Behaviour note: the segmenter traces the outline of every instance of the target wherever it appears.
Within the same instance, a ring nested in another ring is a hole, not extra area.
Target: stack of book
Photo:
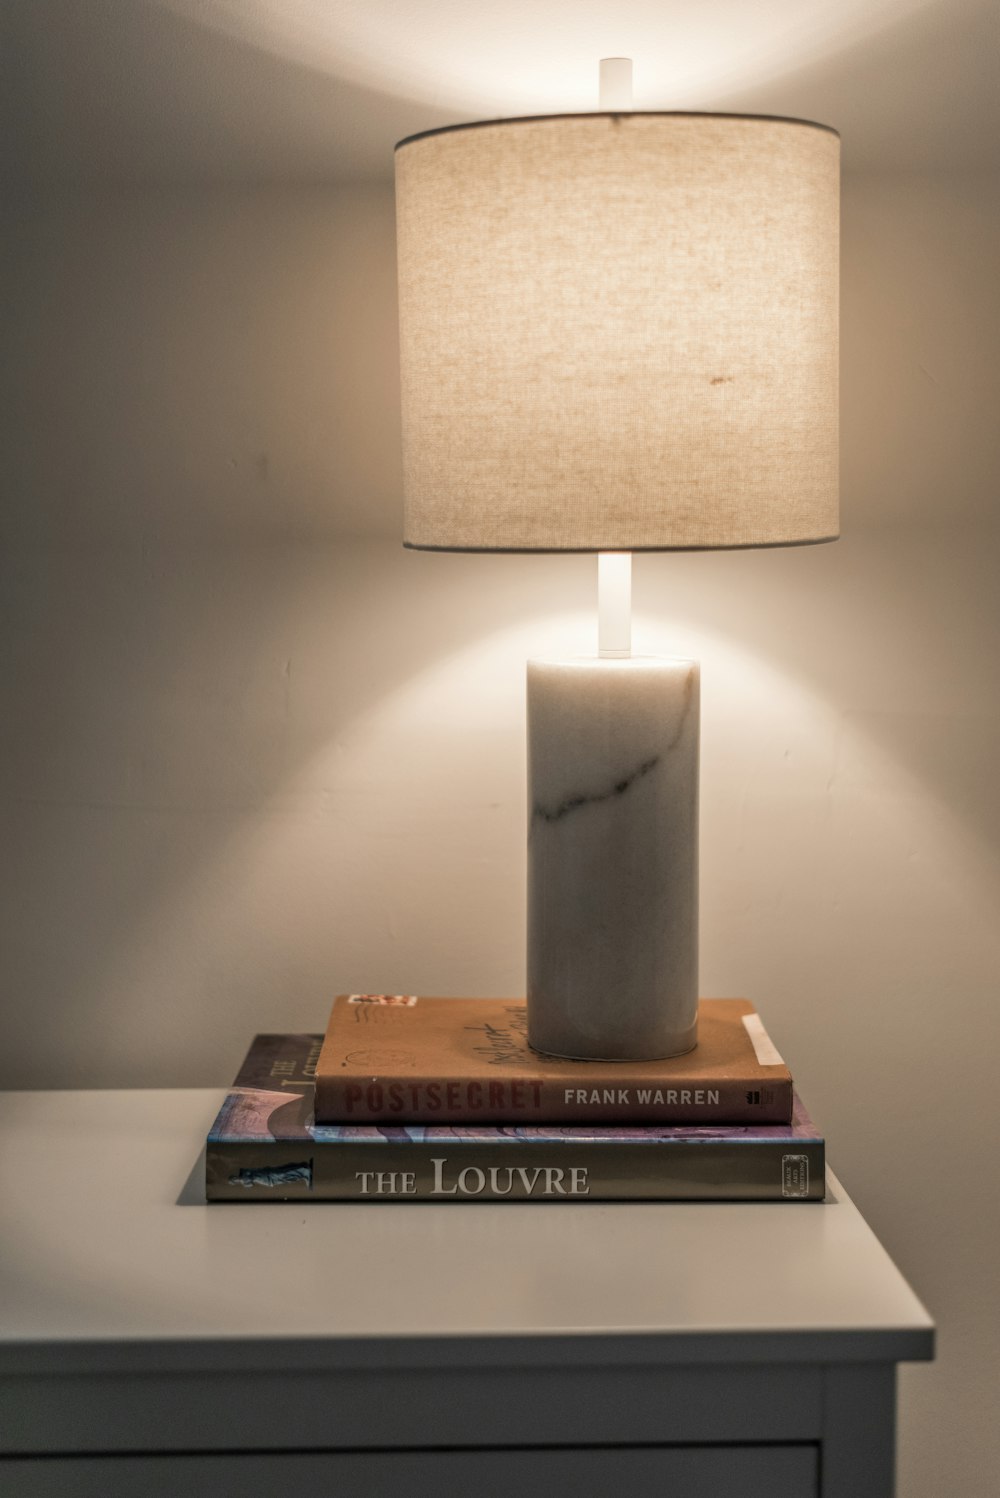
[[[258,1035],[207,1138],[206,1193],[208,1200],[384,1201],[822,1200],[825,1192],[824,1142],[795,1094],[791,1074],[746,1000],[702,1000],[699,1012],[699,1045],[687,1055],[656,1062],[593,1062],[540,1056],[527,1046],[525,1002],[350,994],[335,1001],[326,1035]]]

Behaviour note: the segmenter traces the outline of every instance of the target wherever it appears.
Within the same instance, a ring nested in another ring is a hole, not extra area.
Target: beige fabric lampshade
[[[406,545],[461,550],[626,550],[774,545],[827,540],[838,534],[838,278],[839,136],[825,127],[797,121],[727,115],[598,113],[493,122],[428,133],[400,143],[396,157]]]

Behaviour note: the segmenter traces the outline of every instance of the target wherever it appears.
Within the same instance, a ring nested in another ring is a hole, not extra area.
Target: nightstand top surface
[[[572,1337],[575,1362],[851,1361],[927,1358],[932,1353],[932,1321],[836,1180],[824,1204],[212,1204],[201,1200],[202,1143],[224,1094],[214,1090],[0,1093],[0,1170],[4,1207],[0,1273],[0,1372],[161,1368],[196,1354],[203,1366],[349,1366],[546,1361]]]

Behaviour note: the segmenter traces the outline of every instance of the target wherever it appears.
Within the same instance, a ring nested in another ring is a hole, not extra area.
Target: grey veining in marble
[[[653,1059],[690,1050],[696,1042],[697,987],[699,672],[695,662],[646,657],[612,659],[531,660],[528,665],[529,837],[528,878],[528,1037],[535,1050],[591,1059]]]

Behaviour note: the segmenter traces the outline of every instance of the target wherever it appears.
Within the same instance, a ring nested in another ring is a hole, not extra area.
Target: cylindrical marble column
[[[699,670],[696,662],[648,657],[580,658],[528,662],[529,840],[528,871],[528,1039],[533,1048],[546,1053],[589,1059],[653,1059],[683,1053],[696,1045],[697,989]]]

